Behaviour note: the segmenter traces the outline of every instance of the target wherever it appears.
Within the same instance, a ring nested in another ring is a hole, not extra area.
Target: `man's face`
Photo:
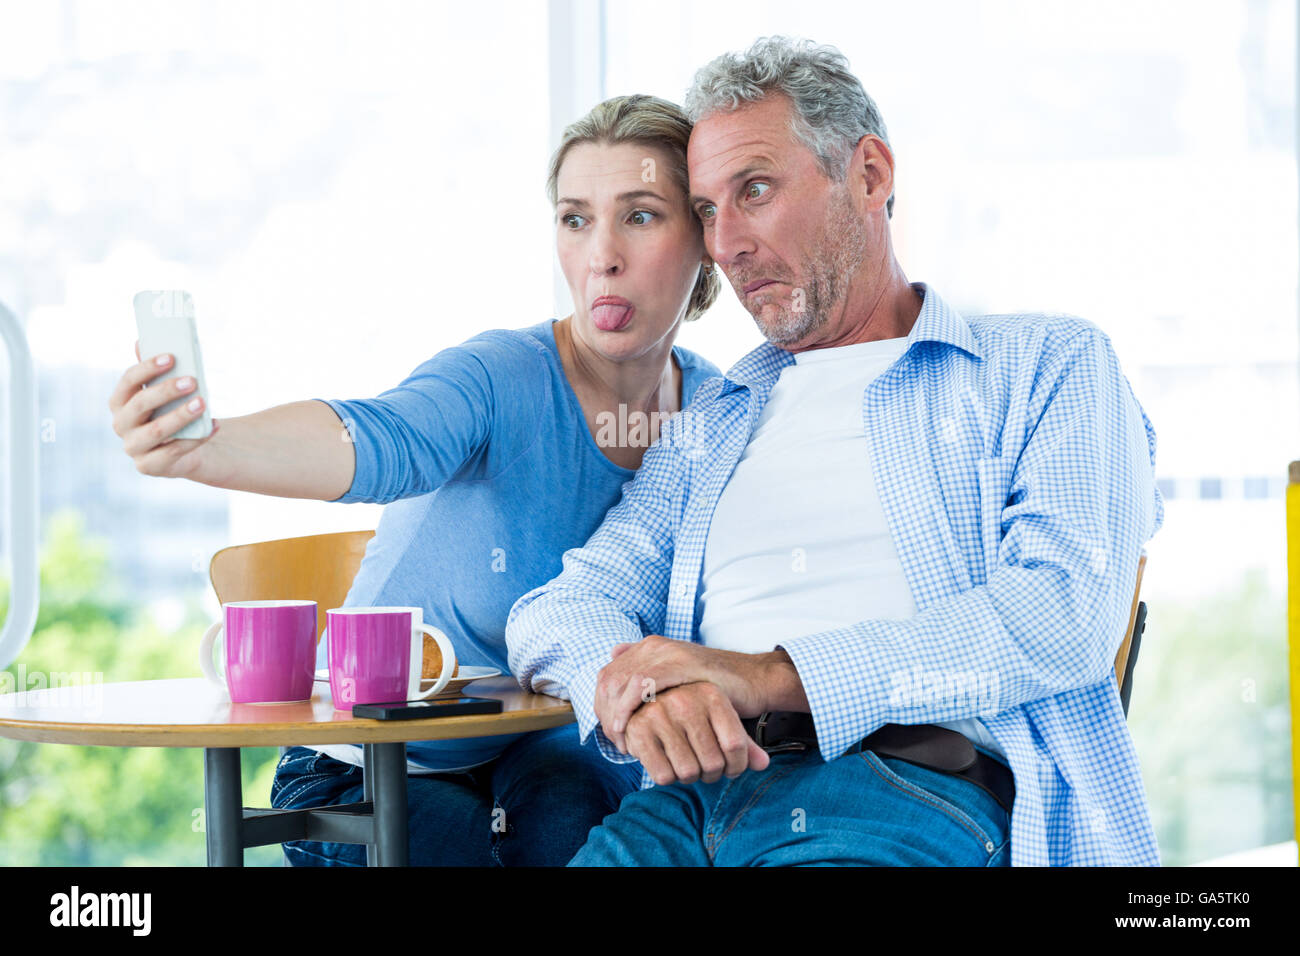
[[[707,115],[694,126],[688,149],[692,207],[703,224],[705,245],[770,343],[795,351],[815,345],[841,315],[849,286],[869,249],[869,234],[847,183],[836,183],[824,176],[813,153],[790,132],[791,103],[784,95],[772,93],[759,102],[731,112]]]

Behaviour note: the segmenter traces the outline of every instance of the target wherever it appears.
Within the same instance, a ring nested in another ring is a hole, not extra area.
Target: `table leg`
[[[365,774],[368,781],[373,776],[373,790],[375,833],[375,855],[371,857],[368,850],[368,862],[373,862],[380,866],[409,866],[409,838],[405,742],[369,744]]]
[[[205,825],[207,849],[208,866],[243,866],[242,811],[242,790],[239,748],[204,748]]]
[[[375,766],[374,745],[369,743],[363,743],[363,801],[374,803],[374,774],[371,769]],[[367,866],[378,866],[375,843],[366,843],[366,856]]]

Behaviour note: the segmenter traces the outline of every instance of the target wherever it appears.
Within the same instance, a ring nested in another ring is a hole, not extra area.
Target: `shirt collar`
[[[924,283],[912,283],[912,287],[923,296],[921,310],[909,334],[905,354],[919,341],[933,341],[959,348],[982,360],[983,356],[964,317]],[[794,354],[766,342],[743,357],[724,374],[721,395],[742,387],[759,387],[765,391],[770,389],[786,366],[794,363]]]

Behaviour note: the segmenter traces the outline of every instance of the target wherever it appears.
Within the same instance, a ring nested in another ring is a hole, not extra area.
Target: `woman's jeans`
[[[1008,866],[1010,861],[1010,817],[990,793],[964,778],[861,750],[859,745],[839,758],[826,763],[816,752],[773,754],[769,768],[712,783],[676,784],[639,791],[624,800],[619,811],[594,830],[571,866],[765,866],[848,865],[871,866]]]
[[[615,764],[603,758],[595,745],[580,746],[576,723],[528,734],[510,744],[495,761],[466,772],[408,777],[410,863],[414,866],[564,866],[585,842],[589,831],[617,809],[622,798],[639,787],[641,764]],[[304,747],[292,747],[280,760],[271,789],[272,808],[294,809],[363,802],[362,769]],[[287,859],[295,866],[366,866],[365,845],[296,841],[283,844]]]

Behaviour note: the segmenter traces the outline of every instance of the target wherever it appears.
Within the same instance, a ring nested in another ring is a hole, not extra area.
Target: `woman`
[[[434,356],[397,387],[372,400],[298,402],[223,421],[203,440],[164,440],[202,412],[202,399],[149,423],[152,410],[194,387],[180,381],[142,390],[140,386],[168,368],[151,357],[125,372],[110,401],[116,431],[141,472],[265,494],[342,501],[389,502],[345,603],[350,606],[421,606],[425,621],[449,635],[462,665],[487,665],[508,671],[504,631],[509,610],[519,596],[559,574],[563,551],[586,543],[658,434],[659,420],[687,405],[701,382],[719,371],[705,360],[673,344],[681,322],[696,319],[714,302],[719,285],[689,205],[685,153],[691,125],[677,106],[651,96],[608,99],[567,129],[551,162],[547,188],[555,210],[557,253],[575,305],[573,315],[522,329],[489,331]],[[411,864],[418,865],[563,865],[640,779],[639,764],[615,765],[579,743],[575,724],[546,731],[475,740],[408,743]],[[292,747],[282,758],[271,790],[273,807],[298,808],[362,801],[360,746]],[[363,845],[300,841],[284,845],[294,865],[365,865]]]

